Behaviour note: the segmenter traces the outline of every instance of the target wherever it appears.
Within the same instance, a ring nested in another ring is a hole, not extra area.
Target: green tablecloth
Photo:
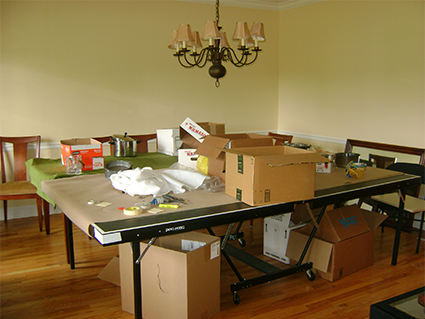
[[[38,195],[53,205],[56,204],[42,191],[41,184],[42,181],[47,180],[70,177],[75,175],[67,175],[65,167],[61,163],[60,159],[34,158],[27,161],[26,163],[27,172],[32,183],[36,186]],[[177,157],[158,153],[143,153],[138,155],[135,157],[126,157],[104,156],[104,162],[105,166],[110,162],[117,160],[123,160],[131,162],[133,164],[133,168],[140,167],[151,167],[155,169],[167,168],[177,161]],[[83,171],[82,175],[104,174],[104,169],[98,169],[100,170]]]

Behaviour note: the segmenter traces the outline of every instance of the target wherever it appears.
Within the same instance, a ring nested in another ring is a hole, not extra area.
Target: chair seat
[[[406,195],[404,211],[411,213],[419,213],[425,211],[425,200],[420,199],[412,196]],[[399,197],[397,193],[389,193],[391,194],[386,194],[374,196],[371,197],[372,200],[395,207],[399,207]]]
[[[12,182],[8,182],[1,184],[0,185],[0,196],[24,195],[37,194],[37,188],[29,181],[10,181]]]

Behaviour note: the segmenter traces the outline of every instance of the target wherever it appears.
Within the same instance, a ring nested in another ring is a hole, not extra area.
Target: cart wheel
[[[238,293],[239,292],[233,292],[233,301],[235,305],[241,304],[240,303],[240,297]]]
[[[314,281],[316,277],[315,273],[310,269],[306,271],[307,277],[310,281]]]
[[[245,239],[241,238],[239,238],[238,241],[241,247],[245,247],[246,246],[246,242]]]

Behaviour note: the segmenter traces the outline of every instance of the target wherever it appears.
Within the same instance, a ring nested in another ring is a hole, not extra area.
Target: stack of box
[[[183,165],[196,169],[196,165],[198,154],[196,154],[196,150],[203,141],[204,137],[213,134],[225,134],[225,124],[208,122],[201,122],[197,123],[188,117],[181,124],[179,128],[163,129],[157,129],[157,152],[173,156],[178,156],[178,162]]]

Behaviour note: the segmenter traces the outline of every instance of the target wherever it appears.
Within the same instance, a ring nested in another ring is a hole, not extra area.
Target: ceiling
[[[270,10],[276,11],[280,11],[302,6],[313,4],[318,2],[327,1],[325,0],[221,0],[220,5],[228,6],[243,7]],[[173,0],[178,1],[195,2],[204,3],[215,4],[216,0]]]

